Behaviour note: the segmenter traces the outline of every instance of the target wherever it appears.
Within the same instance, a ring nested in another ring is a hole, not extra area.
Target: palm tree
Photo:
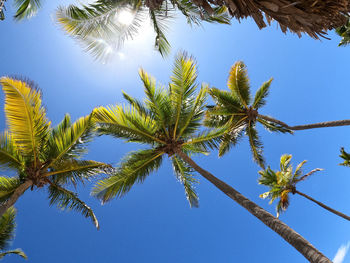
[[[261,176],[258,183],[269,187],[271,189],[259,196],[264,199],[269,198],[271,199],[270,204],[276,199],[279,199],[276,208],[278,218],[280,212],[284,211],[288,208],[289,204],[289,193],[297,194],[302,196],[317,204],[327,210],[345,219],[350,221],[350,217],[329,207],[324,204],[301,192],[296,189],[296,184],[308,178],[309,176],[318,171],[323,170],[319,168],[314,169],[308,173],[303,175],[302,167],[306,162],[305,160],[298,165],[294,172],[291,164],[290,164],[292,156],[286,154],[281,156],[280,161],[280,171],[274,171],[269,167],[265,170],[258,171]]]
[[[269,90],[272,79],[263,83],[256,93],[253,100],[250,93],[250,86],[246,68],[243,62],[236,62],[231,68],[227,84],[230,91],[223,91],[216,88],[210,88],[209,93],[216,104],[215,106],[208,106],[204,123],[208,127],[226,127],[227,131],[220,144],[219,151],[219,157],[228,152],[231,146],[236,144],[239,139],[245,134],[249,137],[249,141],[254,160],[264,169],[265,163],[262,152],[263,145],[259,138],[256,128],[256,122],[262,123],[263,127],[273,132],[292,133],[292,131],[284,126],[273,120],[266,120],[263,115],[259,115],[260,108],[266,104],[266,98],[269,94]]]
[[[263,83],[256,93],[254,98],[251,97],[249,80],[245,64],[240,61],[234,64],[231,68],[227,84],[230,91],[225,91],[215,88],[210,88],[209,93],[217,105],[207,107],[206,117],[204,122],[207,127],[226,127],[227,131],[221,142],[219,149],[219,157],[227,152],[231,146],[236,144],[239,139],[245,134],[249,137],[249,141],[254,160],[264,169],[265,167],[265,161],[262,153],[263,149],[263,145],[259,138],[256,128],[256,122],[261,123],[264,128],[272,132],[291,133],[297,130],[302,130],[318,128],[345,126],[350,125],[350,119],[317,123],[303,125],[291,126],[277,119],[259,113],[260,108],[265,105],[272,79]]]
[[[5,112],[8,129],[0,135],[0,164],[2,168],[17,172],[15,177],[0,177],[0,216],[13,205],[24,192],[30,188],[32,190],[46,186],[49,194],[50,205],[55,204],[62,209],[73,209],[79,212],[84,216],[91,219],[97,228],[98,222],[91,208],[78,198],[77,194],[66,189],[65,186],[71,185],[75,186],[91,178],[102,171],[106,164],[90,160],[83,160],[79,159],[86,150],[86,144],[92,137],[94,129],[94,123],[91,115],[83,117],[72,123],[69,114],[65,115],[62,122],[53,128],[47,118],[45,109],[42,104],[40,91],[32,82],[4,77],[0,79],[5,95]]]
[[[25,19],[28,19],[32,17],[37,13],[39,8],[41,8],[41,1],[39,0],[14,0],[14,5],[16,9],[16,12],[14,16],[14,19],[18,21]],[[4,9],[5,11],[5,4],[6,0],[0,0],[0,20],[4,20],[5,18]]]
[[[82,43],[86,50],[92,54],[95,58],[104,61],[108,60],[113,54],[113,50],[119,48],[123,43],[125,39],[131,39],[137,34],[140,27],[143,24],[149,19],[156,34],[155,43],[155,48],[159,51],[162,56],[166,56],[170,51],[170,44],[165,35],[168,25],[166,24],[174,18],[176,10],[180,10],[187,18],[187,22],[191,25],[200,25],[201,21],[229,24],[229,18],[225,7],[211,8],[208,10],[202,9],[194,4],[189,0],[160,1],[161,4],[157,5],[157,8],[152,8],[154,2],[148,0],[144,1],[139,0],[129,1],[100,0],[87,6],[78,7],[74,5],[58,8],[56,15],[57,20],[68,34]],[[123,17],[126,13],[129,17],[130,21],[123,21]]]
[[[217,146],[220,135],[224,132],[220,129],[212,130],[201,130],[201,123],[204,113],[207,85],[202,85],[199,92],[195,95],[197,74],[196,64],[193,59],[183,54],[176,58],[171,81],[167,88],[157,87],[156,81],[141,69],[140,76],[144,86],[146,98],[143,102],[123,93],[130,106],[119,106],[99,107],[94,110],[94,117],[99,126],[98,130],[101,135],[107,135],[148,146],[147,147],[127,154],[116,169],[115,174],[108,178],[99,181],[91,193],[105,203],[115,197],[120,197],[126,194],[134,184],[144,182],[151,172],[155,172],[161,164],[166,155],[171,159],[175,174],[184,187],[187,198],[191,206],[198,206],[198,201],[194,186],[197,181],[194,176],[194,171],[196,171],[229,197],[238,203],[288,242],[307,258],[310,262],[331,262],[307,241],[288,226],[248,199],[230,186],[196,164],[190,156],[194,154],[206,153],[210,149]]]
[[[11,250],[5,251],[10,245],[15,236],[15,230],[16,226],[15,222],[16,210],[12,207],[11,207],[1,216],[0,221],[0,259],[1,259],[7,255],[11,254],[15,254],[21,256],[22,258],[27,259],[27,257],[25,253],[20,249]]]
[[[199,24],[203,21],[229,24],[232,16],[239,20],[251,16],[260,28],[265,28],[264,13],[268,24],[274,19],[278,22],[282,31],[285,32],[289,29],[300,37],[303,32],[316,39],[325,35],[327,30],[336,28],[344,24],[346,20],[345,14],[350,11],[349,0],[331,1],[307,1],[297,2],[290,0],[259,1],[233,0],[162,0],[97,0],[94,4],[80,6],[59,7],[56,14],[57,20],[68,34],[82,43],[86,51],[90,52],[95,58],[105,61],[111,56],[113,49],[118,48],[126,38],[132,38],[137,32],[139,27],[149,18],[156,34],[155,47],[163,56],[169,53],[170,45],[165,36],[167,26],[166,22],[173,18],[176,11],[180,11],[186,18],[189,24]],[[134,15],[133,21],[127,26],[118,20],[126,9]]]

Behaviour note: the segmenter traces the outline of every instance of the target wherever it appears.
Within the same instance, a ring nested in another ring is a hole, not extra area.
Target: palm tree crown
[[[208,148],[216,147],[218,134],[222,132],[217,130],[205,131],[199,131],[204,113],[204,104],[206,96],[207,85],[203,84],[197,95],[195,91],[198,85],[196,82],[197,74],[194,60],[184,54],[176,58],[171,81],[168,87],[157,87],[156,81],[141,69],[140,76],[143,83],[147,99],[143,102],[133,98],[124,93],[125,99],[129,102],[130,106],[113,106],[96,108],[94,112],[95,119],[99,126],[98,130],[100,134],[106,134],[132,142],[149,145],[148,147],[128,154],[117,168],[114,176],[99,181],[92,193],[104,202],[116,196],[121,196],[130,190],[135,183],[143,182],[148,175],[159,168],[165,155],[171,158],[175,174],[184,187],[187,198],[191,206],[198,206],[198,199],[194,186],[197,182],[193,175],[193,169],[176,154],[176,150],[180,149],[187,154],[206,153]]]
[[[0,259],[1,259],[5,256],[11,254],[15,254],[21,256],[22,258],[27,259],[27,257],[25,253],[20,249],[11,250],[7,251],[3,251],[10,247],[11,243],[15,236],[15,230],[16,226],[15,222],[16,210],[12,207],[11,207],[1,216],[0,221]]]
[[[101,172],[106,165],[100,162],[79,159],[86,150],[86,145],[93,135],[94,127],[92,116],[88,115],[71,124],[70,116],[66,115],[61,123],[55,127],[52,127],[46,116],[46,112],[41,100],[41,93],[32,82],[4,77],[0,79],[5,95],[5,113],[7,121],[8,130],[4,131],[0,137],[0,162],[1,168],[16,171],[16,177],[0,177],[0,210],[1,214],[14,204],[21,195],[29,188],[33,189],[48,186],[50,204],[55,204],[62,209],[69,208],[81,212],[85,217],[89,217],[98,228],[98,222],[91,208],[78,198],[77,194],[64,188],[65,186],[72,185],[88,180],[93,176]]]
[[[267,120],[264,115],[259,114],[259,109],[266,104],[266,98],[269,93],[269,89],[272,79],[263,83],[256,93],[253,100],[250,93],[250,86],[246,68],[243,62],[236,62],[231,68],[227,84],[230,91],[223,91],[216,88],[210,88],[209,93],[217,105],[208,107],[204,124],[210,127],[226,127],[227,131],[220,144],[219,153],[219,157],[227,152],[231,146],[236,144],[238,140],[242,137],[244,133],[249,137],[249,141],[254,160],[264,169],[265,163],[262,153],[263,146],[259,138],[256,128],[256,122],[262,123],[263,127],[273,132],[292,133],[291,130],[272,120]]]
[[[309,176],[318,171],[320,171],[323,169],[317,168],[308,173],[303,176],[302,167],[306,162],[305,160],[299,164],[293,173],[293,168],[290,163],[291,161],[292,155],[282,155],[280,159],[280,171],[273,171],[269,166],[266,170],[258,171],[261,176],[258,183],[269,187],[270,190],[260,195],[261,198],[271,198],[270,204],[276,199],[279,199],[276,207],[277,215],[284,211],[288,208],[289,204],[289,193],[295,194],[296,190],[296,184],[304,180]]]

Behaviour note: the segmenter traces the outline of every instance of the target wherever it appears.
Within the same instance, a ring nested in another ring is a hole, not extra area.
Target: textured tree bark
[[[303,130],[317,128],[333,127],[346,126],[350,125],[350,121],[349,119],[345,120],[332,121],[316,123],[312,124],[300,125],[294,126],[290,126],[287,124],[283,122],[268,116],[263,115],[259,114],[258,116],[263,119],[269,121],[274,122],[283,126],[291,130]]]
[[[7,209],[14,205],[20,196],[33,184],[31,180],[27,180],[16,189],[12,195],[4,204],[0,206],[0,218],[7,210]]]
[[[321,202],[320,202],[305,194],[296,190],[295,189],[295,193],[296,193],[304,197],[317,204],[323,208],[343,218],[350,221],[350,217],[340,212],[329,207]]]
[[[290,244],[304,256],[308,260],[313,263],[332,263],[329,259],[320,252],[305,239],[299,234],[292,229],[284,223],[272,215],[256,204],[245,197],[233,188],[196,164],[193,160],[179,149],[175,151],[177,155],[181,158],[200,174],[228,196],[250,212],[253,215],[288,242]]]

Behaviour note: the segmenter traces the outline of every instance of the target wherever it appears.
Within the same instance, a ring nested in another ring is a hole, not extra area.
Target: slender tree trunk
[[[338,211],[333,209],[322,203],[303,193],[296,190],[295,189],[295,193],[296,193],[304,197],[317,204],[323,208],[343,218],[350,221],[350,217]]]
[[[28,180],[23,183],[24,184],[19,185],[12,195],[4,204],[0,206],[0,218],[7,210],[7,209],[14,205],[20,196],[33,184],[31,180]]]
[[[331,127],[346,126],[350,125],[350,120],[344,120],[332,121],[316,123],[312,124],[300,125],[294,126],[290,126],[287,124],[283,122],[268,116],[263,115],[259,114],[258,116],[263,119],[269,121],[274,122],[283,126],[291,130],[302,130],[318,128]]]
[[[331,261],[314,247],[305,239],[299,234],[292,229],[284,223],[272,215],[256,204],[245,197],[233,188],[196,164],[193,160],[179,149],[175,153],[205,178],[213,184],[225,194],[249,211],[253,215],[278,234],[296,249],[308,260],[313,263],[331,263]]]

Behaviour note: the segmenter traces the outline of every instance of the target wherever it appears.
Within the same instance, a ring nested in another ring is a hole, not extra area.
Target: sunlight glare
[[[131,11],[127,10],[123,10],[117,13],[116,12],[116,17],[118,22],[124,25],[129,25],[133,22],[134,18],[134,15]]]

